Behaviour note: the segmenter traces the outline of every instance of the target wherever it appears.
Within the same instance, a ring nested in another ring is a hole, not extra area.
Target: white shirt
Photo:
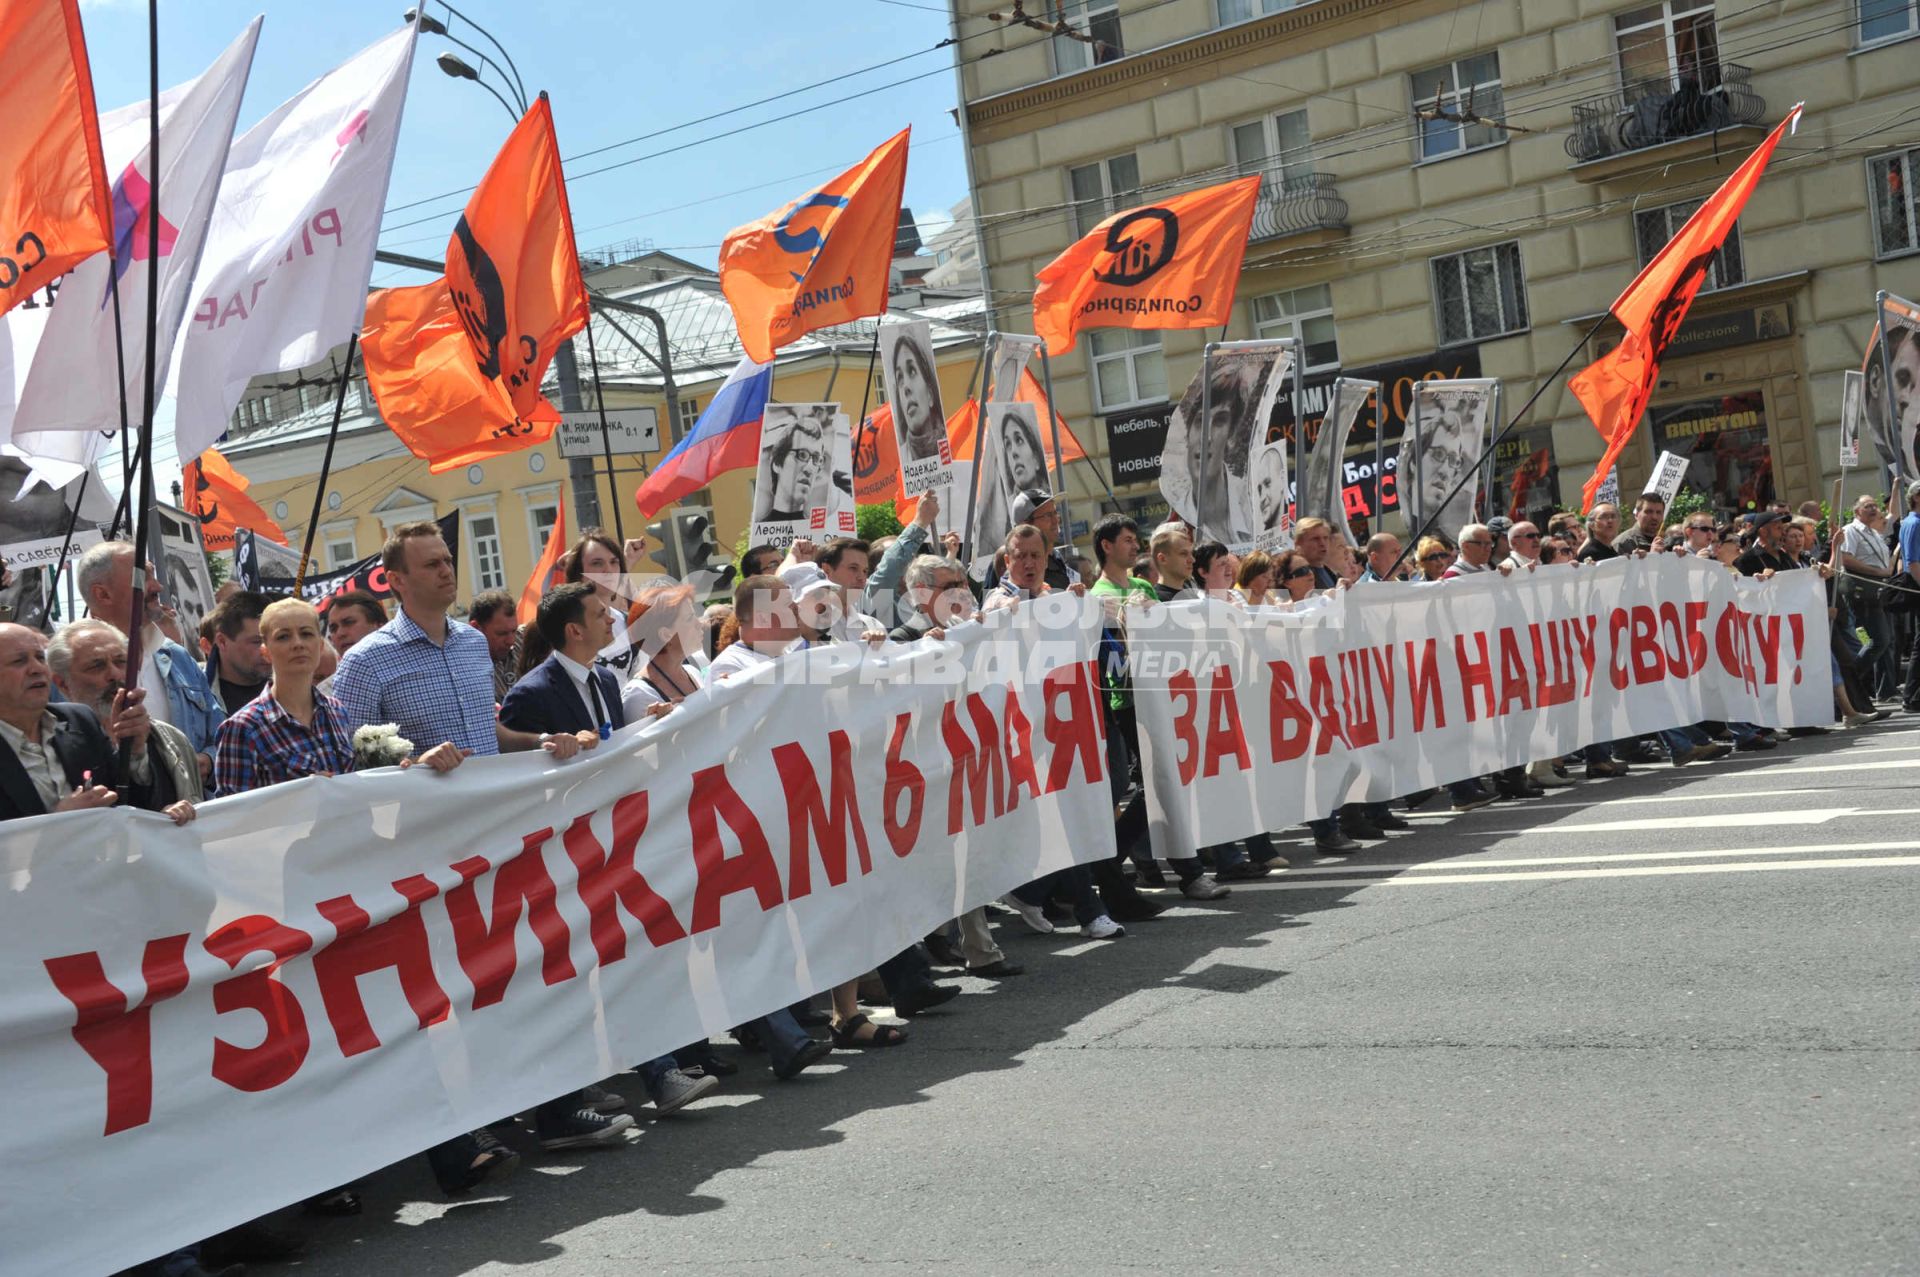
[[[148,624],[143,629],[143,657],[140,686],[148,692],[144,704],[150,718],[155,721],[172,725],[171,708],[166,683],[158,666],[157,653],[160,644],[166,640],[156,625]]]
[[[1884,572],[1890,572],[1892,566],[1890,549],[1882,536],[1856,519],[1843,528],[1842,552]]]
[[[669,703],[666,696],[644,676],[652,669],[650,665],[640,669],[622,688],[623,711],[629,724],[645,719],[649,708],[656,705]],[[706,672],[690,660],[657,677],[683,683],[696,690],[704,686],[706,681]]]
[[[744,639],[735,642],[712,659],[708,672],[711,681],[720,682],[749,673],[754,670],[773,663],[778,658],[763,653],[753,648]]]
[[[590,671],[588,667],[573,660],[563,653],[557,651],[553,654],[556,661],[569,677],[580,699],[588,720],[597,727],[603,724],[610,725],[610,714],[605,706],[596,709],[596,692],[589,687]]]

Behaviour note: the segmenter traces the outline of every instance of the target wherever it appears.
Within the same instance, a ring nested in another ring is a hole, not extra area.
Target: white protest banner
[[[1856,369],[1843,372],[1839,464],[1842,469],[1857,467],[1860,463],[1859,445],[1865,405],[1865,375]]]
[[[1671,506],[1684,480],[1688,466],[1688,459],[1669,451],[1662,451],[1647,483],[1643,489],[1643,494],[1657,494],[1664,505]]]
[[[1094,646],[1100,614],[1067,595],[949,630],[946,642],[811,649],[712,689],[564,764],[529,755],[471,759],[446,777],[421,768],[305,780],[206,804],[185,828],[154,814],[97,811],[30,818],[0,826],[0,1062],[11,1094],[0,1193],[8,1272],[99,1274],[150,1258],[854,977],[951,918],[1041,874],[1115,854]]]
[[[933,354],[931,324],[927,321],[881,323],[878,332],[885,382],[896,435],[896,448],[902,478],[901,496],[910,498],[951,485],[952,452]]]
[[[852,488],[851,425],[836,403],[818,404],[767,404],[763,418],[749,542],[783,549],[801,536],[819,541],[855,534],[856,512]]]
[[[1767,582],[1745,579],[1705,560],[1656,556],[1540,569],[1508,578],[1492,572],[1438,584],[1365,584],[1314,599],[1297,611],[1240,608],[1215,600],[1127,609],[1127,639],[1155,847],[1172,856],[1328,815],[1348,801],[1379,801],[1573,752],[1583,746],[1714,719],[1790,727],[1831,722],[1834,709],[1823,582],[1809,569],[1783,573]]]

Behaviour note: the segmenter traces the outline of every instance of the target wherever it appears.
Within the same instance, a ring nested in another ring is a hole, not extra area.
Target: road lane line
[[[1884,857],[1698,865],[1663,865],[1592,869],[1575,869],[1483,874],[1426,874],[1389,878],[1332,878],[1311,882],[1279,882],[1270,884],[1273,890],[1323,890],[1347,887],[1393,887],[1488,882],[1707,874],[1845,868],[1920,866],[1920,856]]]
[[[1642,860],[1712,859],[1718,857],[1805,855],[1832,852],[1875,852],[1920,851],[1920,841],[1887,841],[1810,844],[1772,848],[1596,853],[1566,856],[1516,857],[1478,860],[1457,857],[1425,862],[1330,863],[1286,869],[1280,878],[1245,884],[1250,886],[1273,885],[1301,874],[1333,874],[1365,872],[1414,871],[1421,872]]]

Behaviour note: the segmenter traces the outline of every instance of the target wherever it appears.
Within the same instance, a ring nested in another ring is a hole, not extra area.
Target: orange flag
[[[1582,512],[1590,509],[1601,484],[1634,433],[1650,399],[1664,350],[1677,334],[1713,260],[1758,183],[1778,143],[1800,120],[1803,105],[1798,105],[1706,201],[1616,300],[1610,312],[1625,332],[1621,344],[1567,381],[1607,444],[1604,455],[1583,488]]]
[[[900,473],[890,404],[882,404],[872,410],[856,429],[853,444],[854,491],[857,504],[871,504],[894,500],[900,491]]]
[[[15,0],[0,6],[0,64],[7,68],[0,98],[0,204],[0,314],[110,244],[115,215],[102,153],[90,70],[76,0]]]
[[[430,284],[378,291],[369,297],[362,340],[368,379],[388,426],[436,472],[544,443],[560,420],[539,388],[557,347],[586,325],[590,307],[579,267],[549,103],[543,93],[515,128],[469,202],[447,247],[445,277]]]
[[[733,311],[745,352],[757,363],[771,362],[776,351],[816,329],[885,313],[890,271],[899,222],[910,128],[887,140],[860,164],[764,218],[733,230],[724,240],[719,255],[719,283]]]
[[[189,510],[200,522],[205,547],[209,552],[233,549],[237,530],[246,528],[283,546],[289,544],[286,534],[247,493],[250,484],[217,449],[208,448],[196,460],[184,466],[182,487]]]
[[[1172,197],[1157,204],[1112,214],[1038,273],[1033,305],[1035,330],[1055,358],[1073,348],[1078,331],[1091,328],[1180,329],[1211,327],[1228,322],[1261,182],[1257,175]]]
[[[551,530],[541,558],[536,564],[519,597],[516,614],[519,624],[531,624],[536,620],[538,604],[547,590],[566,548],[565,507],[563,502],[558,508],[555,523]]]

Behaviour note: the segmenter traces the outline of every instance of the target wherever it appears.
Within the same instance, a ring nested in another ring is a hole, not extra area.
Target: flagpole
[[[1042,384],[1046,398],[1053,452],[1053,477],[1054,495],[1059,507],[1060,520],[1059,524],[1064,544],[1072,545],[1072,529],[1070,509],[1067,493],[1058,415],[1054,408],[1050,372],[1050,359],[1044,343],[1039,347],[1042,364]]]
[[[118,539],[121,519],[127,510],[129,495],[132,489],[135,456],[131,446],[131,437],[125,380],[124,343],[118,274],[110,265],[110,294],[113,313],[117,375],[117,390],[120,414],[120,439],[122,466],[123,492],[109,530],[109,539]]]
[[[141,434],[133,464],[140,477],[141,504],[133,524],[135,531],[131,578],[130,622],[127,632],[126,693],[138,690],[143,651],[148,548],[152,521],[152,438],[154,422],[160,256],[159,227],[163,217],[160,146],[158,0],[148,0],[149,36],[149,198],[147,222],[148,269]],[[130,737],[120,741],[118,783],[123,786],[130,782],[133,744]],[[126,487],[130,494],[133,476],[129,475]]]
[[[617,538],[625,545],[624,530],[614,472],[614,462],[610,444],[609,429],[606,415],[591,314],[590,310],[586,329],[591,371],[593,376],[595,397],[603,446],[603,454],[606,462],[610,502],[613,509]]]
[[[1554,370],[1541,380],[1535,391],[1513,416],[1488,442],[1482,455],[1488,456],[1527,413],[1572,361],[1613,317],[1610,310],[1598,318]],[[1400,554],[1391,566],[1387,575],[1391,576],[1436,521],[1440,510],[1444,510],[1467,479],[1477,479],[1480,465],[1477,461],[1475,466],[1465,471],[1439,503],[1439,509],[1423,520],[1420,528],[1414,529],[1413,520],[1407,519],[1409,530],[1415,532],[1402,547]],[[1402,491],[1400,504],[1403,514],[1407,509],[1406,492]],[[1413,402],[1417,413],[1418,395]]]
[[[988,381],[992,373],[992,363],[999,344],[999,334],[991,329],[985,337],[977,379],[969,385],[976,385],[976,428],[973,441],[973,457],[969,477],[969,496],[965,520],[960,529],[962,541],[961,560],[963,567],[970,567],[971,553],[977,548],[972,544],[983,454],[987,446],[985,435],[987,425],[986,400]]]
[[[307,574],[321,514],[348,387],[352,375],[353,363],[358,347],[358,331],[350,334],[343,367],[336,392],[336,399],[323,455],[322,466],[316,484],[312,510],[306,529],[301,557],[295,580],[294,594],[299,595]]]
[[[1201,373],[1202,395],[1200,422],[1202,441],[1201,456],[1203,469],[1212,462],[1211,442],[1211,408],[1212,392],[1211,369],[1212,361],[1218,342],[1204,343]],[[1203,476],[1189,472],[1188,478],[1195,518],[1198,522],[1196,543],[1206,537],[1206,522],[1202,496],[1204,489]],[[1188,428],[1189,434],[1193,428],[1190,422]]]
[[[65,566],[92,471],[90,466],[83,474],[79,491],[76,496],[65,533],[63,543],[52,576],[49,580],[37,627],[44,632],[52,609],[61,572]]]
[[[1375,431],[1373,479],[1373,498],[1371,504],[1372,527],[1370,535],[1384,531],[1383,469],[1384,465],[1384,401],[1386,394],[1385,382],[1376,382],[1373,394],[1375,405],[1374,427]]]

